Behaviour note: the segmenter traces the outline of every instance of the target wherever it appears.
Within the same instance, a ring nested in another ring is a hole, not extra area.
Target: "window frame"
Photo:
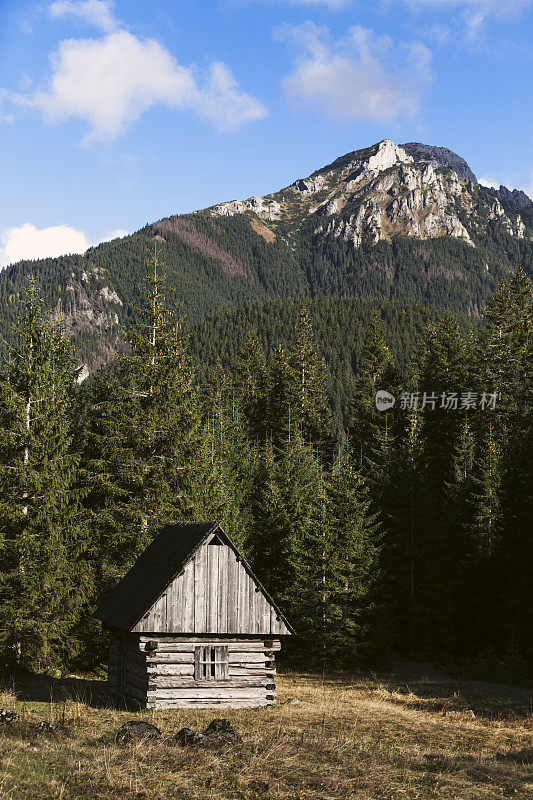
[[[200,645],[195,647],[194,656],[194,677],[196,681],[219,681],[228,679],[229,665],[229,650],[227,645]]]

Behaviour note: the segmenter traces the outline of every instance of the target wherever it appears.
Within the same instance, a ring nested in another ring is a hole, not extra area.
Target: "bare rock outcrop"
[[[320,240],[330,236],[349,242],[357,249],[366,237],[373,243],[399,236],[423,239],[447,237],[461,240],[474,247],[477,233],[484,228],[487,217],[497,220],[502,233],[521,238],[532,236],[533,204],[524,192],[506,189],[490,190],[481,186],[465,160],[447,148],[431,146],[413,142],[398,146],[387,138],[371,147],[346,154],[307,178],[300,178],[282,191],[262,198],[253,196],[247,200],[223,203],[208,210],[214,215],[253,214],[272,223],[271,229],[275,232],[277,223],[284,221],[297,225],[309,217],[317,217],[314,235]]]

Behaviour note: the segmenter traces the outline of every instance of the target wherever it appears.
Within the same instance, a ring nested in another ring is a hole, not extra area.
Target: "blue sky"
[[[398,143],[412,140],[449,147],[465,157],[480,179],[533,191],[533,0],[180,0],[15,0],[0,0],[0,145],[3,189],[0,201],[0,267],[17,259],[79,251],[118,232],[130,232],[163,216],[195,210],[217,202],[273,192],[349,151],[389,138]]]

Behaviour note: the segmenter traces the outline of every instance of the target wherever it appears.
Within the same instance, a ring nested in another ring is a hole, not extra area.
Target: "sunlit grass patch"
[[[458,701],[449,689],[439,696],[426,681],[407,689],[385,679],[351,676],[284,675],[279,678],[279,702],[276,707],[238,710],[196,709],[134,712],[112,707],[101,690],[82,700],[84,683],[67,685],[59,698],[60,681],[55,684],[57,699],[45,703],[40,685],[38,699],[31,700],[33,687],[11,690],[1,698],[4,705],[24,712],[19,722],[0,729],[0,799],[21,800],[88,798],[151,800],[352,800],[455,800],[494,800],[508,797],[533,798],[531,775],[531,715],[516,715],[512,700],[508,700],[509,718],[503,716],[504,700],[499,698],[499,718],[461,713],[446,716],[441,710]],[[227,717],[244,738],[242,745],[210,750],[182,747],[168,740],[181,726],[202,730],[215,716]],[[122,723],[132,718],[150,721],[162,730],[163,741],[139,741],[118,747],[113,736]],[[56,729],[38,733],[34,723],[47,719]],[[482,691],[478,685],[463,684],[460,696]],[[285,702],[295,696],[300,703]]]

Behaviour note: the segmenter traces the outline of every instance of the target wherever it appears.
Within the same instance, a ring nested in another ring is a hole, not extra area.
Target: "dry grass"
[[[422,677],[410,681],[396,675],[387,679],[329,676],[283,675],[279,681],[279,704],[272,708],[252,710],[199,710],[136,712],[114,709],[102,699],[103,683],[95,681],[27,682],[0,697],[0,706],[14,708],[22,715],[19,724],[0,728],[0,799],[5,800],[83,799],[144,800],[393,800],[495,800],[499,798],[533,799],[531,702],[527,691],[465,682],[453,684]],[[244,745],[215,751],[201,751],[161,741],[115,746],[112,735],[124,721],[135,718],[153,721],[167,737],[185,725],[201,730],[216,716],[225,716],[244,735]],[[46,721],[64,726],[61,733],[36,733],[31,722]],[[282,703],[295,695],[300,704]]]

